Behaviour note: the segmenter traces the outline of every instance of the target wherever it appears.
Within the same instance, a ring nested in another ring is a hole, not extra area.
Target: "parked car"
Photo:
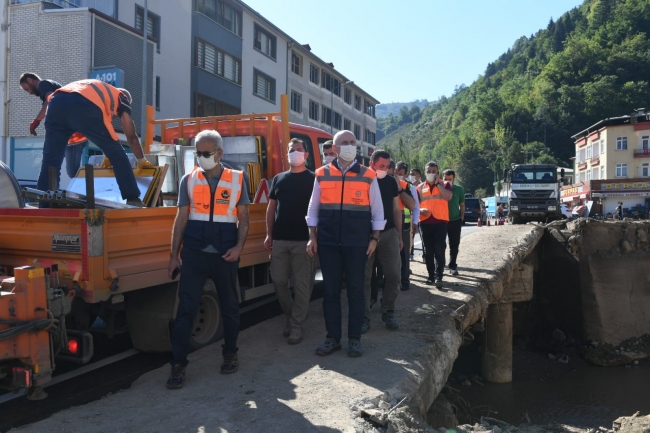
[[[487,224],[487,213],[485,205],[483,200],[476,198],[465,198],[465,213],[464,222],[477,222],[481,220],[483,224]]]
[[[561,210],[563,217],[563,219],[568,219],[572,217],[572,211],[570,207],[566,204],[562,203],[561,206]]]

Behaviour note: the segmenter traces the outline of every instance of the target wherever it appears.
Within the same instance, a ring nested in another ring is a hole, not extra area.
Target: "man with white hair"
[[[45,121],[45,137],[42,162],[37,184],[38,190],[48,190],[51,181],[55,180],[58,185],[60,178],[60,171],[69,139],[76,133],[81,134],[100,148],[113,165],[115,175],[122,197],[127,204],[140,207],[144,206],[139,197],[140,193],[131,165],[112,123],[114,116],[119,118],[130,148],[137,159],[139,168],[149,168],[153,166],[145,159],[131,114],[131,95],[124,89],[119,89],[98,80],[88,79],[73,82],[57,89],[49,96]],[[49,179],[49,169],[55,167],[56,179]],[[47,203],[41,203],[40,207],[47,207]]]
[[[237,339],[239,331],[239,298],[237,292],[237,274],[239,259],[249,229],[248,205],[250,201],[244,172],[226,167],[221,161],[223,154],[222,138],[216,130],[204,130],[195,137],[196,151],[199,166],[181,179],[179,191],[178,210],[172,233],[171,255],[168,267],[169,277],[173,279],[182,266],[178,296],[178,308],[173,330],[171,370],[167,383],[169,390],[183,387],[194,318],[198,311],[206,279],[211,278],[215,285],[223,318],[224,340],[222,347],[223,362],[221,366],[221,374],[234,373],[238,369]]]
[[[363,352],[360,340],[365,311],[364,280],[366,261],[373,253],[379,241],[379,234],[386,224],[380,191],[374,171],[362,166],[356,161],[357,151],[356,139],[352,131],[342,130],[335,135],[333,140],[337,158],[330,163],[316,170],[316,177],[308,210],[307,221],[310,234],[307,250],[312,257],[319,256],[324,285],[323,304],[327,333],[325,342],[317,348],[317,355],[328,355],[341,348],[340,340],[342,335],[341,314],[341,293],[344,274],[347,292],[349,317],[348,324],[348,357],[360,357]]]

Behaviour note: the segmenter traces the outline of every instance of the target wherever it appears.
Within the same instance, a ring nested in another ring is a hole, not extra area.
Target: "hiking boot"
[[[143,208],[147,206],[138,198],[135,199],[127,199],[126,204],[130,206],[140,207]]]
[[[434,279],[433,279],[429,277],[426,281],[425,284],[430,286],[433,285],[434,285]]]
[[[178,389],[182,388],[184,382],[185,376],[186,367],[179,363],[176,363],[171,365],[171,372],[166,385],[168,389]]]
[[[238,367],[238,353],[223,355],[224,360],[221,366],[221,370],[220,370],[222,374],[231,374],[237,371]]]
[[[362,346],[360,340],[356,339],[349,339],[348,342],[348,356],[351,357],[358,357],[362,356],[363,352]]]
[[[341,349],[341,343],[336,340],[332,337],[328,336],[323,344],[317,347],[316,354],[323,356],[329,355],[335,351]]]
[[[458,276],[459,274],[458,270],[456,269],[450,269],[450,275],[454,276]]]
[[[393,330],[398,329],[399,326],[397,321],[396,320],[393,310],[388,310],[387,312],[382,314],[382,320],[385,324],[388,329],[392,329]]]
[[[303,336],[302,327],[292,327],[290,331],[289,337],[288,340],[288,344],[292,345],[299,344],[302,340]]]
[[[283,332],[283,336],[285,337],[289,337],[292,329],[291,319],[290,316],[287,316],[286,318],[286,322],[285,327]]]
[[[361,328],[361,334],[364,334],[368,332],[370,327],[370,320],[368,317],[364,317],[364,321]]]
[[[439,289],[442,289],[443,287],[443,282],[442,278],[436,278],[435,283],[435,287]]]

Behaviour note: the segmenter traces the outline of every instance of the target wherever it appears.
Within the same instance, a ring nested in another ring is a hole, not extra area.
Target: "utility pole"
[[[143,37],[142,64],[143,64],[142,71],[142,90],[141,113],[141,128],[140,135],[143,143],[145,139],[146,125],[146,105],[147,85],[147,51],[148,37],[147,33],[148,9],[148,0],[144,0],[144,12],[142,25]]]

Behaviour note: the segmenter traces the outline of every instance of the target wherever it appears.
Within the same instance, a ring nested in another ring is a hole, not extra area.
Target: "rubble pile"
[[[597,341],[592,341],[585,346],[583,356],[585,360],[594,365],[603,366],[636,365],[650,361],[650,334],[646,334],[640,337],[634,337],[626,340],[617,345],[613,345]]]

